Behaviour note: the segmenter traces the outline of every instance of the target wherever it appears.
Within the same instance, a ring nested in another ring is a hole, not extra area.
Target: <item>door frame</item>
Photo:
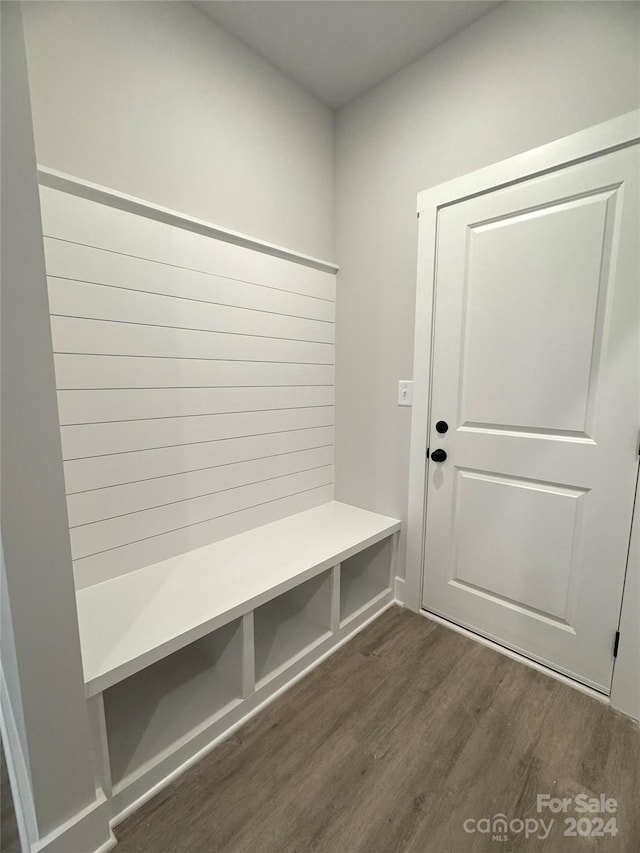
[[[436,245],[438,212],[443,207],[587,160],[640,142],[640,110],[634,110],[600,124],[418,193],[418,249],[413,380],[407,532],[406,578],[404,586],[403,605],[416,612],[422,611],[422,593],[424,577],[426,508],[428,483],[426,459],[430,402],[434,291],[437,264]],[[637,617],[640,607],[640,500],[636,499],[634,510],[628,567],[622,602],[619,652],[615,663],[610,703],[616,709],[640,721],[640,628]]]

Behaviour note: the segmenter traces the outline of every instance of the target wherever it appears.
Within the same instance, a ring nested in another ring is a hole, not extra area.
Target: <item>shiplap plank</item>
[[[50,277],[48,283],[50,311],[52,315],[106,320],[243,335],[328,343],[334,343],[334,324],[254,311],[133,290],[128,290]]]
[[[168,533],[74,561],[74,575],[77,589],[82,589],[206,545],[250,530],[305,510],[325,504],[333,499],[333,485],[313,489],[268,502],[190,527]]]
[[[297,429],[333,425],[334,415],[333,406],[303,409],[197,416],[141,421],[132,421],[66,426],[61,427],[63,458],[68,459],[183,444],[201,441],[208,441]]]
[[[289,341],[240,335],[228,335],[206,331],[198,331],[54,316],[51,320],[54,351],[71,353],[155,356],[160,357],[187,358],[332,364],[334,359],[334,346],[327,344]]]
[[[55,368],[58,389],[72,389],[183,388],[281,386],[313,386],[334,384],[334,365],[218,361],[190,359],[153,358],[72,354],[55,354]]]
[[[332,467],[328,466],[213,494],[187,500],[70,529],[72,553],[74,560],[178,529],[188,527],[262,503],[288,496],[292,494],[328,485],[332,482]]]
[[[76,583],[83,587],[333,499],[333,418],[335,274],[217,238],[42,186],[42,212],[63,452]]]
[[[251,283],[144,259],[52,238],[44,238],[47,271],[49,276],[106,285],[206,302],[333,323],[335,317],[335,303],[329,301],[278,289],[268,285]]]
[[[272,457],[276,457],[309,449],[332,447],[334,440],[334,427],[321,427],[222,440],[145,450],[65,461],[64,466],[67,492],[71,494],[93,490],[208,468],[213,468]]]
[[[212,468],[131,483],[68,496],[69,523],[72,527],[193,498],[240,487],[263,481],[331,465],[333,464],[333,447],[324,447]]]
[[[204,235],[43,186],[40,190],[42,219],[44,236],[57,238],[178,266],[264,284],[329,300],[335,300],[335,275]]]
[[[68,391],[58,391],[58,405],[61,425],[66,425],[142,419],[270,410],[331,406],[334,402],[334,392],[332,387],[310,386],[311,387],[202,389],[198,388]]]

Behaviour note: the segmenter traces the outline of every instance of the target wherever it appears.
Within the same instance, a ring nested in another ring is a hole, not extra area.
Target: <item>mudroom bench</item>
[[[393,586],[400,521],[333,501],[78,591],[77,600],[85,682],[96,748],[97,782],[112,803],[112,818],[118,817],[141,798],[145,799],[307,670],[394,601]]]

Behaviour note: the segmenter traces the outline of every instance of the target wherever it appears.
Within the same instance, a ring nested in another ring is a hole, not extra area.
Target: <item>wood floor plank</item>
[[[416,614],[393,607],[116,829],[120,853],[468,853],[491,851],[565,853],[601,850],[613,853],[640,853],[640,728],[592,698]],[[603,793],[618,800],[618,836],[599,838],[563,837],[564,815],[537,814],[537,793],[561,797]],[[554,817],[554,827],[546,840],[511,831],[505,841],[494,841],[489,833],[466,832],[463,823],[500,814],[522,820]]]

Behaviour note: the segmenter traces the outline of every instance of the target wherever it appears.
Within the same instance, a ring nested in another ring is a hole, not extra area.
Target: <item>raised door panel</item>
[[[601,272],[611,230],[612,191],[469,226],[464,329],[462,343],[461,424],[511,430],[564,432],[582,434],[586,432],[593,364],[598,337],[593,337],[599,308],[606,293],[606,280],[601,288]]]
[[[575,561],[579,551],[580,532],[578,522],[584,491],[552,484],[473,471],[458,470],[453,527],[455,550],[452,566],[452,582],[475,593],[490,597],[501,603],[521,608],[533,617],[546,618],[571,627],[571,583]]]

